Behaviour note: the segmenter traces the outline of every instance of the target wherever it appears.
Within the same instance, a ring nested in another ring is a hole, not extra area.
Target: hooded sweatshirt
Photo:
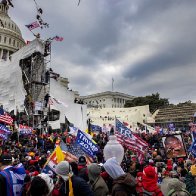
[[[118,163],[115,157],[111,157],[113,158],[108,159],[104,164],[103,166],[106,171],[112,178],[112,179],[116,179],[121,176],[125,174],[123,170],[119,164]]]
[[[88,173],[89,179],[93,193],[94,193],[94,196],[107,196],[109,192],[107,185],[101,176],[100,177],[101,170],[100,166],[99,166],[95,163],[93,163],[87,167],[88,169]]]
[[[129,174],[125,174],[123,170],[118,163],[115,157],[108,159],[104,164],[103,166],[107,173],[111,176],[114,181],[113,182],[112,192],[112,196],[124,196],[135,195],[135,184],[136,186],[135,179],[128,173]]]

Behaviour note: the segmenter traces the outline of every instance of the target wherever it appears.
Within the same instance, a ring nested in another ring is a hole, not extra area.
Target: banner
[[[185,157],[187,156],[183,140],[181,135],[179,134],[176,134],[172,135],[167,135],[162,137],[162,139],[163,145],[165,149],[166,155],[168,159],[173,158]]]
[[[7,140],[9,134],[11,134],[11,131],[5,126],[0,124],[0,138],[4,139],[2,140]]]
[[[85,153],[92,157],[96,156],[95,155],[98,151],[98,146],[91,140],[87,137],[85,133],[84,133],[80,130],[78,130],[77,139],[76,137],[76,142],[81,148]]]
[[[31,127],[19,124],[19,133],[22,135],[27,135],[32,134],[33,128]]]

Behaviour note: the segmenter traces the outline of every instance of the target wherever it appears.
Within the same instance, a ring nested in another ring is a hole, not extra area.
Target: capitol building
[[[10,56],[11,55],[17,51],[25,45],[25,42],[22,36],[21,32],[19,28],[13,20],[9,17],[8,12],[9,6],[5,5],[2,3],[0,3],[0,61],[4,60],[5,61],[9,60]]]

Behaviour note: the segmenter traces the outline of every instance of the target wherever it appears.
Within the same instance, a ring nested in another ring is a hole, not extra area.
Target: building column
[[[0,59],[2,59],[3,51],[3,49],[0,49]]]
[[[10,53],[8,49],[7,54],[7,60],[10,60],[9,55]]]

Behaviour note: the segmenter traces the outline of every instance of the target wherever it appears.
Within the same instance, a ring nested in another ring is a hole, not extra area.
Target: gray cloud
[[[64,37],[64,41],[53,43],[52,48],[52,61],[51,66],[65,77],[68,77],[70,81],[70,88],[77,90],[83,95],[107,90],[111,90],[111,78],[115,77],[115,90],[134,95],[144,95],[159,92],[163,96],[169,98],[171,102],[185,101],[190,99],[196,101],[195,84],[196,80],[194,76],[196,58],[195,54],[196,48],[196,28],[195,24],[196,16],[195,8],[196,4],[196,0],[151,0],[147,1],[139,0],[125,0],[121,1],[117,0],[81,0],[81,4],[77,8],[77,0],[70,1],[66,0],[51,1],[43,0],[37,0],[38,4],[43,8],[44,12],[43,17],[50,25],[50,29],[35,30],[35,33],[40,32],[43,38],[47,38],[56,34]],[[33,36],[24,25],[34,21],[36,12],[33,0],[21,0],[15,2],[15,8],[10,10],[11,16],[21,29],[24,37],[27,41],[33,39]]]

